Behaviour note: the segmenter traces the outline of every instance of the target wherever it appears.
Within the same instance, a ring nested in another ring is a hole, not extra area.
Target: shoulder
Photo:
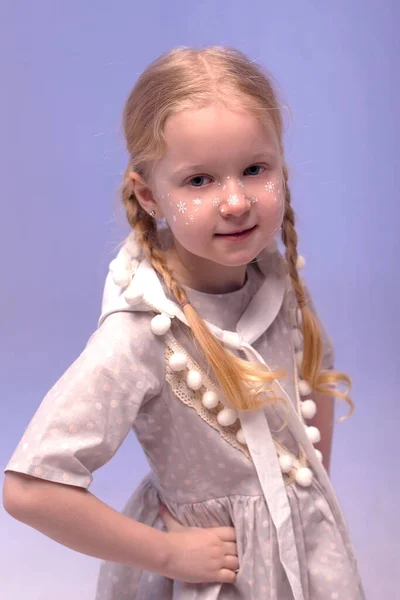
[[[151,320],[154,315],[144,312],[125,311],[121,310],[107,315],[92,336],[119,346],[126,350],[135,348],[144,344],[147,346],[157,344],[160,340],[152,333],[151,326]]]
[[[163,380],[165,370],[164,345],[164,340],[154,335],[151,330],[151,315],[144,312],[117,311],[108,315],[90,338],[80,358],[95,365],[103,370],[111,370],[121,374],[129,372],[132,374],[139,371],[145,372],[151,369],[152,373],[159,381]]]
[[[92,336],[100,343],[107,343],[126,352],[134,352],[139,348],[159,348],[163,346],[163,339],[153,334],[151,327],[151,321],[154,315],[147,312],[117,311],[110,314],[106,317]]]

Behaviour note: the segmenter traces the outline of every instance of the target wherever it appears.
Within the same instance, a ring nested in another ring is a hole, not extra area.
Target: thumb
[[[160,515],[166,527],[169,532],[176,532],[180,531],[184,528],[179,522],[175,520],[165,506],[161,505],[160,506]]]

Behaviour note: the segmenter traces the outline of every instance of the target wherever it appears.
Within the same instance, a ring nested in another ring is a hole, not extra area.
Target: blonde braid
[[[307,381],[315,391],[328,394],[346,401],[350,405],[349,416],[354,410],[354,404],[348,395],[351,385],[351,380],[346,374],[333,370],[321,371],[322,355],[322,338],[318,320],[308,306],[308,299],[297,269],[298,253],[297,247],[298,239],[295,227],[295,214],[291,204],[291,195],[288,183],[288,169],[285,164],[283,169],[285,196],[285,211],[282,232],[282,240],[286,248],[285,256],[289,273],[297,301],[298,307],[301,312],[301,325],[304,346],[303,351],[303,361],[301,367],[301,377]],[[345,386],[346,391],[342,392],[336,388],[341,384]],[[300,326],[299,320],[297,316],[298,324]]]
[[[233,408],[239,410],[248,410],[257,408],[269,401],[277,399],[271,389],[273,381],[283,376],[284,372],[273,372],[260,365],[255,365],[239,358],[227,351],[221,343],[210,331],[195,309],[189,302],[186,292],[177,282],[168,266],[163,252],[158,248],[156,224],[147,214],[138,203],[128,176],[128,168],[123,188],[122,195],[127,215],[128,222],[135,231],[137,240],[142,246],[147,259],[161,276],[180,304],[184,313],[194,338],[198,342],[207,362],[211,367],[229,405]],[[270,396],[265,396],[268,391]]]

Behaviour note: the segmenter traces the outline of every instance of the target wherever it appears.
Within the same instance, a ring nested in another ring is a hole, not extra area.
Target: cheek
[[[161,206],[164,215],[173,233],[178,230],[182,231],[185,228],[192,228],[200,224],[203,228],[210,216],[210,213],[214,211],[213,206],[209,199],[202,196],[193,194],[191,198],[185,197],[180,198],[175,195],[169,194],[160,198],[161,202]]]
[[[276,231],[281,227],[283,220],[285,207],[284,194],[282,188],[278,187],[277,189],[276,187],[270,191],[263,191],[265,192],[256,198],[256,206],[259,216],[264,222],[266,227],[272,231]]]

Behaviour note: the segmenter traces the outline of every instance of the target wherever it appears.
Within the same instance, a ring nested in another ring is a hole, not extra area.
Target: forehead
[[[275,132],[272,126],[267,127],[249,111],[228,108],[221,104],[213,104],[203,108],[186,109],[172,115],[167,119],[164,128],[164,136],[166,144],[166,150],[161,162],[166,166],[173,167],[191,163],[196,164],[230,162],[234,164],[236,160],[240,160],[249,155],[279,155],[279,143]]]

